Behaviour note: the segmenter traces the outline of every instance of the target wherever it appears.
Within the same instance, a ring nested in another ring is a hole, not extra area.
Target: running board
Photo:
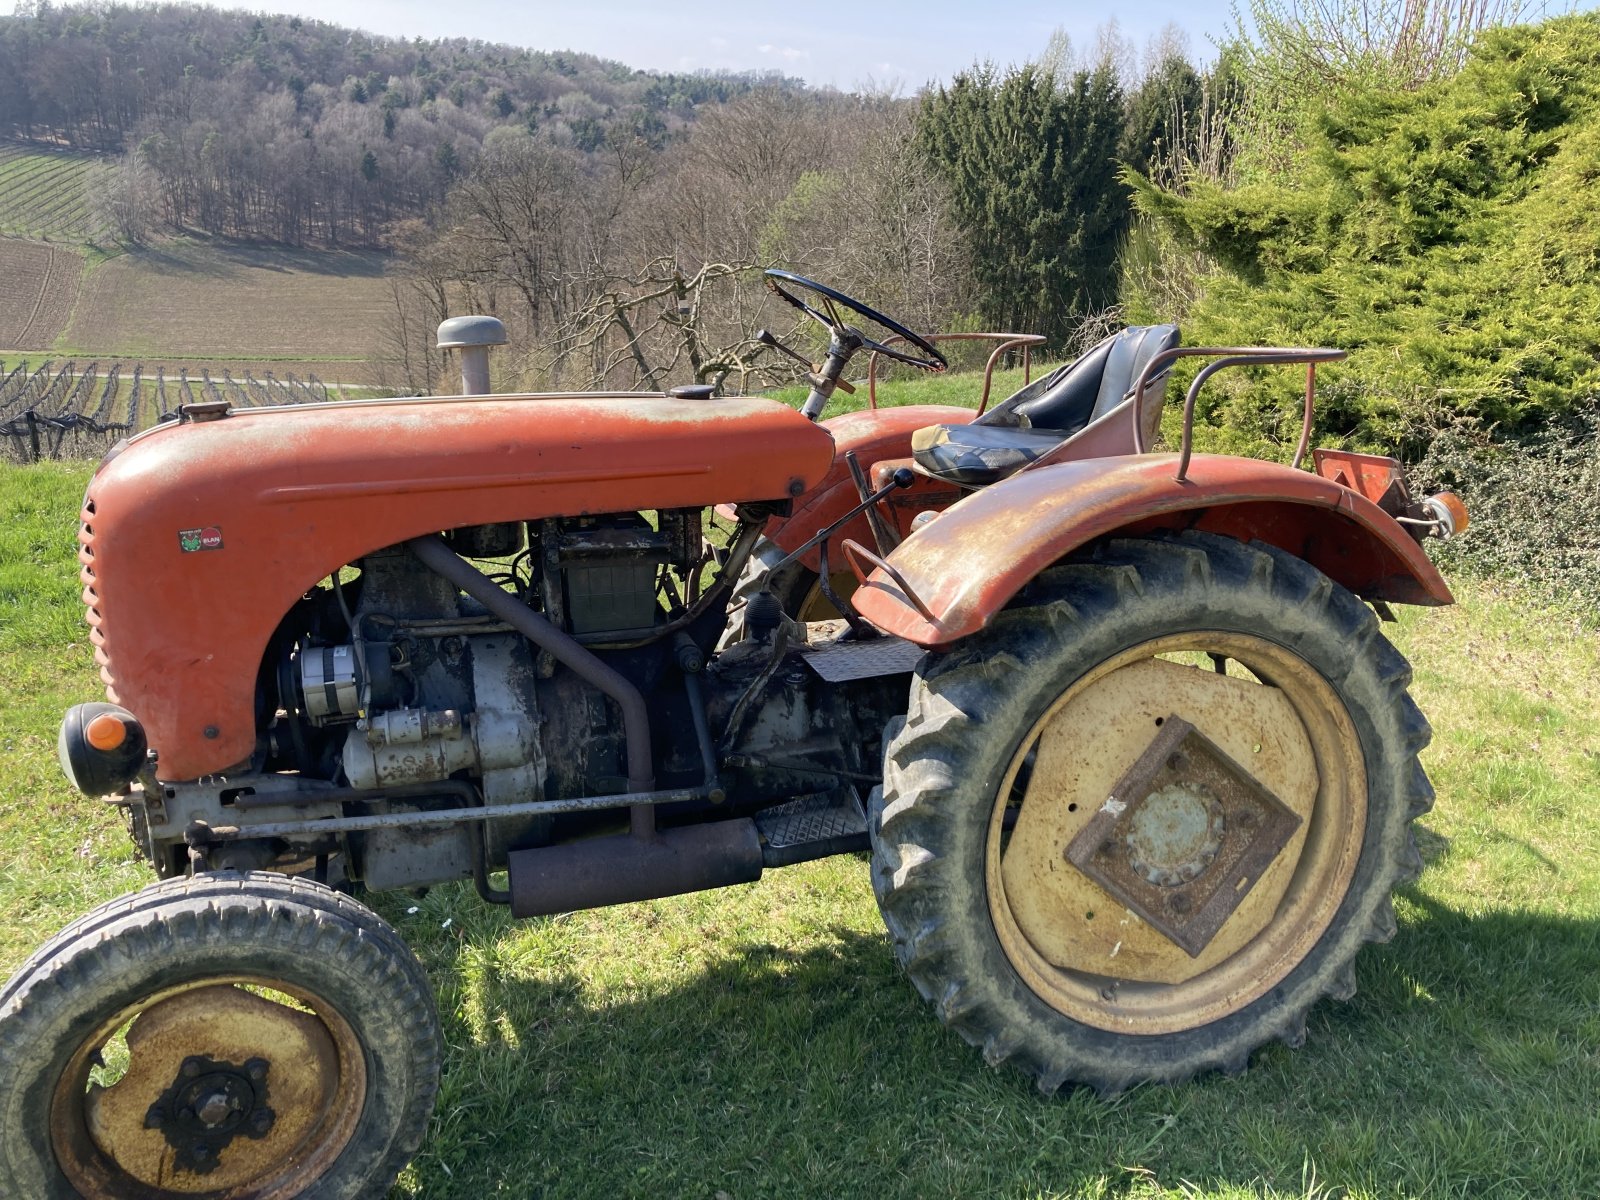
[[[858,795],[853,787],[800,797],[764,810],[755,817],[756,828],[762,839],[762,864],[768,868],[786,866],[843,853],[868,850],[870,846],[866,817]]]

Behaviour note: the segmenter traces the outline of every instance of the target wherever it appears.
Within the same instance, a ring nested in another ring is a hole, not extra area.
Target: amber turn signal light
[[[131,711],[109,703],[97,702],[74,706],[65,716],[58,739],[58,756],[64,771],[73,784],[87,795],[98,796],[119,792],[135,779],[144,767],[148,748],[147,737],[141,723]]]
[[[1466,506],[1459,496],[1451,492],[1441,492],[1427,497],[1423,502],[1423,507],[1441,526],[1440,536],[1447,538],[1460,535],[1469,527],[1470,519]]]
[[[103,712],[88,721],[84,728],[84,736],[87,743],[94,749],[107,752],[116,750],[126,741],[128,734],[127,727],[116,713]]]

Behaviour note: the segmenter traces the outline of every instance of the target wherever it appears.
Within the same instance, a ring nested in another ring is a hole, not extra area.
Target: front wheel
[[[39,950],[0,995],[0,1194],[44,1198],[119,1197],[142,1200],[214,1194],[253,1199],[381,1197],[422,1139],[437,1089],[441,1041],[430,989],[419,965],[391,927],[355,901],[314,883],[265,873],[222,872],[161,882],[89,913]]]
[[[1421,871],[1409,824],[1433,799],[1416,755],[1430,738],[1427,724],[1407,694],[1410,670],[1362,603],[1302,561],[1273,548],[1202,534],[1108,542],[1092,557],[1049,571],[987,629],[921,665],[904,722],[890,730],[884,785],[874,804],[872,880],[900,962],[939,1015],[995,1064],[1009,1060],[1031,1073],[1047,1093],[1072,1080],[1112,1095],[1142,1081],[1180,1081],[1206,1069],[1243,1070],[1252,1050],[1273,1039],[1299,1046],[1309,1008],[1323,995],[1351,996],[1359,946],[1393,936],[1392,888]]]

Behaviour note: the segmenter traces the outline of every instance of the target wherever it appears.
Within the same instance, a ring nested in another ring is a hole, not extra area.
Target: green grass
[[[1600,678],[1593,629],[1484,583],[1464,582],[1455,609],[1404,611],[1389,633],[1416,666],[1415,694],[1437,733],[1424,757],[1440,798],[1420,824],[1427,871],[1398,898],[1399,935],[1361,953],[1357,997],[1315,1008],[1305,1049],[1262,1051],[1245,1077],[1138,1090],[1111,1104],[1076,1091],[1045,1101],[1020,1074],[994,1071],[938,1023],[894,965],[859,857],[770,872],[757,886],[518,924],[458,887],[375,899],[420,955],[436,988],[448,1045],[442,1094],[428,1139],[394,1194],[407,1197],[997,1197],[1240,1198],[1592,1198],[1600,1192]],[[0,970],[88,907],[148,881],[113,812],[68,790],[53,760],[60,710],[98,692],[80,620],[73,533],[85,467],[0,468]]]
[[[976,368],[955,369],[935,376],[899,367],[900,377],[879,378],[876,401],[880,407],[895,407],[907,405],[943,405],[976,408],[984,388],[981,360]],[[869,393],[866,378],[862,377],[849,380],[857,391],[852,394],[837,390],[824,411],[824,418],[867,409]],[[1026,383],[1023,368],[994,371],[988,403],[992,407]],[[772,397],[798,407],[808,395],[806,385],[796,385],[766,393]],[[1041,363],[1035,360],[1030,377],[1036,379],[1054,369],[1055,363]]]

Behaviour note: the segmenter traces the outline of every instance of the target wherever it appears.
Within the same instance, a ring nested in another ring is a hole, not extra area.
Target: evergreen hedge
[[[1350,362],[1322,374],[1319,433],[1418,458],[1439,430],[1467,423],[1499,434],[1524,436],[1595,406],[1600,395],[1600,16],[1588,14],[1484,33],[1459,74],[1415,91],[1375,89],[1320,99],[1308,94],[1310,139],[1284,177],[1234,184],[1195,178],[1170,191],[1128,172],[1138,209],[1218,264],[1183,322],[1186,343],[1333,345],[1352,351]],[[1238,377],[1212,392],[1204,415],[1233,436],[1281,437],[1285,379]]]

